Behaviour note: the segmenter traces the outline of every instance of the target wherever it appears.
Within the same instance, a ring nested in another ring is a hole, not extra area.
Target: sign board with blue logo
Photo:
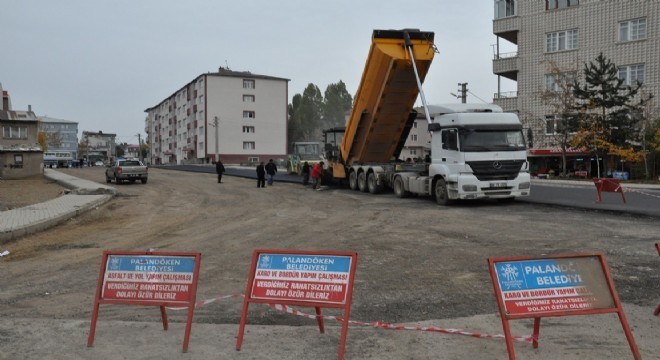
[[[603,254],[595,253],[592,254],[576,254],[535,257],[505,257],[488,259],[490,273],[499,307],[510,359],[515,359],[512,339],[510,334],[508,321],[512,319],[535,318],[533,337],[534,348],[538,347],[538,339],[541,317],[577,315],[588,315],[602,313],[618,313],[633,354],[639,354],[626,319]]]
[[[183,352],[187,352],[195,302],[201,254],[195,253],[116,251],[104,251],[100,270],[88,343],[88,348],[93,345],[96,325],[100,304],[118,304],[159,306],[161,314],[164,330],[168,329],[168,321],[165,306],[188,307],[188,318],[184,337]]]
[[[305,251],[289,250],[255,250],[253,254],[248,283],[245,295],[236,348],[240,350],[246,323],[248,307],[251,302],[300,306],[315,307],[319,328],[322,334],[324,330],[323,318],[321,312],[322,307],[343,309],[343,319],[349,319],[353,285],[357,259],[357,253],[351,252]],[[339,352],[339,359],[343,358],[348,327],[348,321],[343,321]]]

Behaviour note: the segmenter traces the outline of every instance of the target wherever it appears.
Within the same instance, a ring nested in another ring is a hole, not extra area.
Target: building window
[[[259,158],[257,157],[248,157],[248,162],[254,164],[254,163],[258,163],[259,162]]]
[[[545,135],[556,135],[561,133],[567,130],[570,134],[574,134],[575,132],[573,128],[577,118],[575,115],[567,115],[566,120],[562,120],[562,118],[556,115],[545,115]]]
[[[578,45],[578,30],[576,29],[570,30],[550,33],[546,34],[546,52],[554,52],[566,50],[570,50],[577,49]]]
[[[629,86],[638,83],[636,82],[643,83],[645,78],[645,64],[636,64],[632,65],[628,65],[619,67],[619,79],[623,80],[624,84]]]
[[[3,138],[8,139],[27,139],[28,135],[27,134],[27,127],[21,126],[3,126]]]
[[[255,148],[255,142],[251,141],[253,142],[243,142],[243,149],[246,150],[254,150]]]
[[[417,128],[418,126],[417,121],[413,122],[412,128]]]
[[[565,92],[570,90],[574,81],[576,74],[575,72],[567,72],[559,74],[545,74],[545,90],[555,92]]]
[[[548,10],[565,8],[579,5],[579,0],[546,0],[546,9]]]
[[[255,133],[255,127],[253,126],[243,126],[243,133]]]
[[[410,140],[413,142],[417,142],[417,134],[412,134]]]
[[[495,0],[495,19],[498,19],[517,15],[516,14],[516,0]]]
[[[244,79],[243,82],[243,88],[246,89],[254,89],[255,87],[255,80],[251,79]]]
[[[243,95],[243,102],[255,102],[255,96],[253,95]]]
[[[255,112],[253,111],[243,111],[243,118],[255,118]]]
[[[416,149],[410,149],[410,155],[417,155]]]
[[[619,23],[619,41],[625,42],[626,41],[631,41],[645,39],[646,37],[646,18],[637,19],[625,21]]]
[[[23,155],[21,154],[15,154],[14,157],[14,162],[13,167],[16,168],[23,168]]]

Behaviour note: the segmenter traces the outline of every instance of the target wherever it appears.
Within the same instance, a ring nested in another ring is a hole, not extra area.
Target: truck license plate
[[[504,182],[493,182],[495,183],[490,183],[490,187],[493,188],[503,188],[507,187],[507,184]]]

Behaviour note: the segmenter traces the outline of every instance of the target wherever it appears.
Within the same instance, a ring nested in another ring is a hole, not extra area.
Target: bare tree
[[[546,75],[545,87],[538,93],[538,97],[541,102],[551,108],[551,112],[552,118],[545,121],[553,126],[552,132],[545,131],[551,133],[561,150],[562,164],[562,171],[561,176],[566,176],[567,172],[567,161],[566,157],[567,151],[571,144],[571,134],[578,130],[577,118],[575,109],[576,105],[576,101],[573,92],[573,87],[576,80],[579,75],[579,65],[577,64],[569,68],[562,68],[554,62],[548,61],[548,72]]]

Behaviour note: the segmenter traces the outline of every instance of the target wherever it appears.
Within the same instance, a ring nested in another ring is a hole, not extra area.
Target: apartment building
[[[413,123],[408,136],[402,149],[399,159],[405,161],[423,161],[427,155],[430,155],[431,151],[431,135],[428,129],[428,125],[427,121],[424,117],[423,119],[416,119]]]
[[[223,163],[243,164],[286,158],[287,146],[288,79],[231,70],[220,67],[217,72],[201,74],[155,106],[146,109],[145,129],[149,148],[148,162],[155,164],[210,163],[215,160],[216,154]]]
[[[42,115],[39,119],[39,131],[45,133],[45,136],[47,148],[44,152],[44,166],[56,165],[58,167],[67,167],[71,165],[73,160],[78,160],[78,150],[79,142],[77,134],[78,132],[78,122],[53,118]]]
[[[97,161],[106,161],[116,157],[116,134],[108,133],[104,133],[101,131],[95,132],[87,131],[83,131],[82,136],[82,140],[80,144],[79,151],[80,155],[90,166],[94,165]]]
[[[494,102],[505,110],[518,113],[528,136],[533,143],[529,155],[532,171],[546,169],[559,169],[561,153],[559,147],[560,141],[556,131],[557,121],[552,114],[552,109],[541,101],[540,94],[545,90],[553,90],[557,85],[551,69],[552,64],[563,72],[580,74],[584,64],[594,60],[601,52],[619,67],[619,77],[631,84],[638,80],[644,83],[643,90],[660,97],[660,11],[660,0],[552,0],[536,1],[514,0],[495,0],[495,13],[492,30],[497,40],[493,70],[498,79],[498,91],[494,97]],[[570,170],[592,171],[595,166],[590,154],[571,148],[567,162]],[[507,92],[502,85],[504,79],[512,80],[518,89]]]

